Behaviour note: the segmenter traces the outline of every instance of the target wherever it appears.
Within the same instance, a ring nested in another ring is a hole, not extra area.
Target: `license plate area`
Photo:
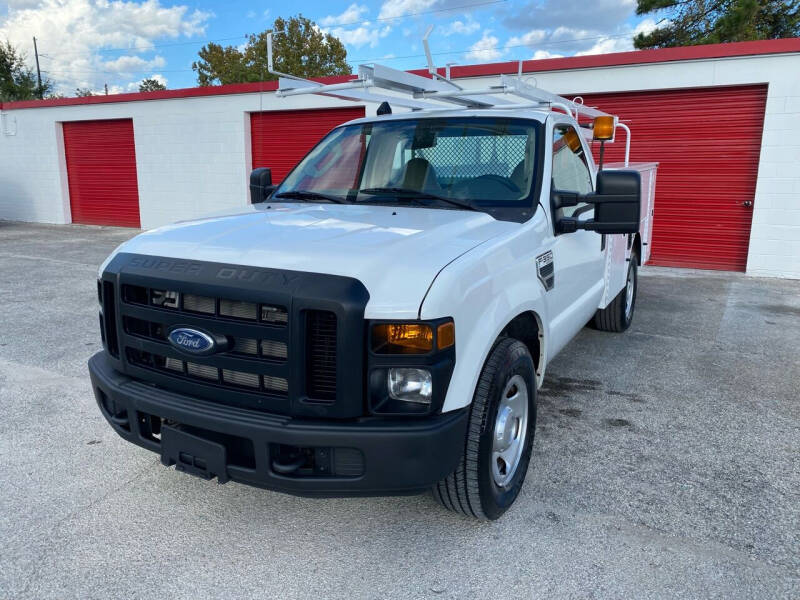
[[[161,425],[161,463],[168,467],[174,465],[177,471],[184,472],[208,480],[217,477],[220,483],[226,483],[229,479],[226,467],[226,449],[224,445],[210,440],[199,437],[170,425]]]

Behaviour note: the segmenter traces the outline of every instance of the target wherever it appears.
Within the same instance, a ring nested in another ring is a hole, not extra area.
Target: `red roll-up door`
[[[135,227],[140,227],[139,203],[133,125],[130,119],[63,122],[63,133],[72,219],[73,223]]]
[[[765,85],[583,95],[586,104],[617,115],[632,129],[631,162],[658,162],[651,256],[650,264],[691,268],[744,271],[746,267],[767,92]],[[624,160],[624,132],[617,130],[617,142],[606,146],[606,162]],[[594,155],[598,158],[599,143],[594,142]]]
[[[252,168],[267,167],[271,168],[273,184],[280,183],[291,170],[313,147],[321,139],[332,129],[344,122],[365,116],[364,107],[349,107],[345,108],[300,110],[290,111],[271,111],[251,114]]]

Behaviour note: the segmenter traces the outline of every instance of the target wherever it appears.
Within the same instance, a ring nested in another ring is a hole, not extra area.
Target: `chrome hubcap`
[[[502,394],[493,433],[492,458],[492,473],[495,483],[501,487],[506,487],[512,480],[519,464],[525,444],[527,432],[528,410],[528,390],[524,379],[519,375],[515,375],[507,382]]]
[[[630,319],[632,311],[633,302],[635,283],[634,285],[633,267],[630,267],[628,271],[627,281],[626,286],[626,296],[625,313],[626,321]]]

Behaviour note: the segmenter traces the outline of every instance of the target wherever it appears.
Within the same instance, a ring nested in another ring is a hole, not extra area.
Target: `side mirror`
[[[640,174],[635,171],[613,170],[615,171],[600,171],[597,175],[597,188],[595,193],[577,197],[576,201],[594,204],[594,219],[582,221],[572,218],[561,219],[558,223],[560,232],[567,233],[580,229],[595,231],[602,234],[625,234],[638,232],[640,224],[641,180]],[[561,206],[570,206],[570,196],[563,197]]]
[[[251,173],[250,178],[250,190],[251,202],[254,204],[264,202],[272,193],[277,187],[272,184],[271,171],[269,168],[255,168]]]
[[[595,205],[594,230],[601,233],[635,233],[639,231],[640,221],[641,189],[641,178],[639,173],[635,171],[600,171],[597,176],[597,188],[596,195],[593,201]]]

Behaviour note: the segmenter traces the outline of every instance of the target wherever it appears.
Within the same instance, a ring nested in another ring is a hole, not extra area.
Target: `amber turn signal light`
[[[453,346],[455,343],[455,329],[453,321],[440,324],[437,329],[437,348],[440,350]]]
[[[614,140],[614,133],[616,124],[614,116],[597,116],[593,122],[593,136],[595,140],[606,141]]]

